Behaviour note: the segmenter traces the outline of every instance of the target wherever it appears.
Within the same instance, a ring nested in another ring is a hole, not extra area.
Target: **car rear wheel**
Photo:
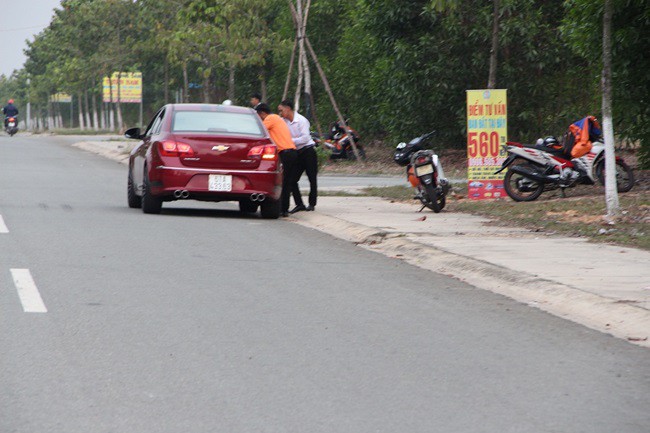
[[[143,190],[143,194],[141,200],[142,207],[142,211],[147,214],[158,214],[161,212],[162,204],[162,200],[153,196],[151,193],[149,178],[148,175],[146,167],[143,182],[144,186]]]
[[[280,200],[274,200],[268,198],[262,202],[260,206],[261,208],[261,214],[263,218],[268,219],[275,219],[279,218],[280,214]]]
[[[239,208],[242,213],[253,213],[257,212],[258,206],[258,204],[251,201],[247,199],[241,199],[243,200],[239,200]]]
[[[129,170],[127,186],[127,194],[128,206],[131,208],[141,208],[141,196],[136,195],[131,171]]]

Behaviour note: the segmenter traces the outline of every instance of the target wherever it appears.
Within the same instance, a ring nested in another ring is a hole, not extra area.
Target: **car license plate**
[[[209,184],[208,186],[210,191],[232,191],[232,175],[209,175]]]
[[[415,169],[415,173],[416,177],[418,177],[429,174],[433,173],[434,169],[432,164],[427,164],[429,165],[416,166]]]

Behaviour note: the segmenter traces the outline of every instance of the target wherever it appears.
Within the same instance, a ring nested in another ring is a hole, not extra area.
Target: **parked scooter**
[[[450,188],[449,182],[445,177],[438,155],[435,154],[433,150],[425,149],[425,145],[428,144],[435,131],[431,132],[415,138],[408,143],[402,142],[398,144],[394,153],[393,158],[398,165],[406,167],[407,178],[416,191],[415,198],[420,200],[422,204],[421,212],[425,206],[437,213],[445,207],[446,201],[446,197]]]
[[[355,156],[350,138],[344,126],[338,121],[331,124],[326,140],[325,138],[324,140],[317,134],[312,132],[312,137],[317,145],[321,145],[330,152],[330,160],[343,159],[355,159]],[[366,160],[366,155],[363,146],[359,144],[359,136],[357,132],[351,128],[348,127],[357,150],[357,152],[361,160]]]
[[[509,142],[503,146],[508,155],[501,167],[495,174],[509,168],[504,178],[504,187],[507,194],[515,201],[534,201],[545,191],[561,188],[564,195],[564,188],[574,187],[579,184],[594,185],[597,179],[603,186],[605,182],[605,171],[604,144],[600,141],[594,141],[591,150],[582,157],[571,159],[568,155],[566,145],[561,146],[554,137],[546,137],[534,145]],[[635,181],[633,171],[620,156],[616,156],[616,171],[617,187],[619,192],[626,192],[631,190]]]
[[[17,115],[13,115],[15,116],[9,116],[5,118],[5,132],[11,136],[15,135],[18,131],[18,126]]]

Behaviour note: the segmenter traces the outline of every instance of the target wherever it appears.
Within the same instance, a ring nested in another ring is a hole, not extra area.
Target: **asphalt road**
[[[449,278],[422,270],[283,220],[270,221],[239,215],[235,205],[185,202],[164,206],[162,215],[145,215],[126,206],[126,167],[117,163],[62,144],[66,140],[0,136],[0,433],[191,432],[563,432],[644,433],[650,430],[650,355],[649,351]]]

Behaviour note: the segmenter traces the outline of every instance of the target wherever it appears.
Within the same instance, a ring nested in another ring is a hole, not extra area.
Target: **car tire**
[[[162,200],[152,195],[150,185],[147,169],[145,167],[145,172],[143,180],[143,185],[144,185],[142,198],[141,199],[141,206],[143,213],[150,214],[158,214],[161,212],[162,204]]]
[[[257,212],[259,204],[253,202],[248,199],[241,199],[243,200],[239,200],[239,206],[240,212],[245,213],[253,213]]]
[[[132,177],[132,172],[129,170],[127,186],[127,199],[129,208],[141,208],[142,204],[141,205],[142,200],[141,197],[136,194]]]
[[[279,218],[280,214],[280,200],[275,200],[267,198],[266,200],[262,202],[260,206],[262,218],[269,219],[275,219]]]

